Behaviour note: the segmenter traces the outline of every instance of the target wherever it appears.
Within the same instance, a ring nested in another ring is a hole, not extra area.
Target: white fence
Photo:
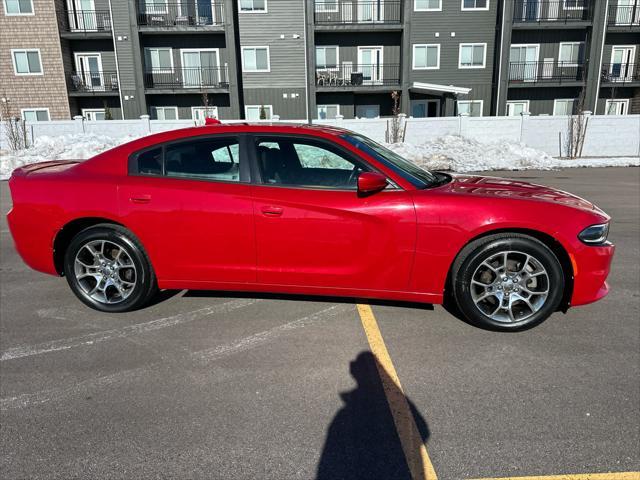
[[[523,144],[543,151],[553,156],[561,156],[566,153],[565,146],[567,135],[568,118],[564,116],[532,116],[524,115],[519,117],[470,117],[408,118],[405,141],[409,143],[421,144],[445,135],[458,135],[476,140],[483,143],[504,141]],[[92,133],[119,138],[129,135],[140,136],[194,125],[194,120],[178,120],[168,121],[150,120],[146,114],[138,120],[85,121],[81,116],[68,121],[33,122],[27,124],[27,133],[31,143],[39,137],[81,133]],[[582,156],[640,156],[640,115],[620,116],[589,116]],[[339,126],[368,136],[380,142],[384,141],[388,119],[339,119],[333,120],[323,120],[315,123]],[[279,121],[276,115],[272,121]]]

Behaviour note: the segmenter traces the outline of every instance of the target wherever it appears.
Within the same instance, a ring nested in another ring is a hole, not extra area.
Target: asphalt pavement
[[[0,478],[185,479],[406,479],[411,478],[395,422],[387,402],[389,380],[381,377],[355,302],[295,297],[236,295],[211,292],[163,292],[153,305],[133,313],[110,315],[90,310],[73,297],[64,280],[28,270],[15,251],[4,216],[11,206],[6,182],[0,182]],[[607,299],[557,315],[530,331],[504,334],[480,330],[457,319],[437,305],[433,310],[405,304],[372,306],[378,326],[437,475],[440,480],[535,475],[640,471],[640,168],[608,168],[494,173],[562,188],[595,202],[613,217],[610,238],[617,246]]]

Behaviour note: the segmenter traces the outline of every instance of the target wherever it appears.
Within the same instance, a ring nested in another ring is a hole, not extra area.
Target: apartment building
[[[1,23],[2,89],[10,91],[16,102],[50,109],[52,119],[83,114],[86,119],[135,118],[145,113],[156,119],[200,119],[212,115],[222,119],[260,119],[277,115],[282,119],[378,117],[394,113],[393,92],[398,92],[399,110],[413,117],[472,115],[566,114],[581,108],[600,114],[640,113],[640,0],[3,0],[5,11]],[[12,57],[14,49],[44,51],[40,87],[28,88],[26,82],[37,82],[36,76],[20,77],[15,66],[24,64],[23,56]],[[42,22],[35,36],[29,18]],[[35,92],[47,92],[40,100]],[[55,108],[46,102],[60,103]]]

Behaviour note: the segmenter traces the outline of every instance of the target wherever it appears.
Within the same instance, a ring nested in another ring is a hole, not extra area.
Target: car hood
[[[448,189],[453,193],[464,195],[510,199],[516,199],[529,200],[563,205],[590,211],[596,210],[600,211],[594,204],[571,193],[541,185],[512,179],[484,176],[460,175],[452,175],[452,180],[447,185]]]

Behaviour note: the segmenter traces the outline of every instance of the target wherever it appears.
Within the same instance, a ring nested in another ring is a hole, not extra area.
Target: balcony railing
[[[640,65],[631,63],[614,63],[612,64],[603,64],[601,74],[602,82],[607,83],[619,83],[640,82]]]
[[[542,83],[563,83],[580,82],[584,80],[586,67],[582,62],[578,63],[572,62],[546,62],[511,62],[509,65],[509,82],[513,84]]]
[[[541,23],[554,22],[558,23],[581,22],[591,21],[592,15],[592,9],[590,0],[515,0],[513,19],[514,23]]]
[[[610,5],[608,15],[608,26],[640,26],[640,4],[635,5]]]
[[[219,26],[224,24],[224,2],[221,0],[206,1],[198,0],[190,2],[146,3],[143,2],[138,4],[138,25],[150,27],[196,27]]]
[[[362,88],[380,86],[394,86],[400,83],[400,64],[353,64],[345,62],[340,66],[316,69],[316,83],[318,87],[331,87]]]
[[[174,68],[173,70],[161,69],[146,69],[144,76],[145,88],[152,89],[196,89],[200,90],[209,89],[229,89],[229,81],[228,72],[226,67],[187,67],[185,68]]]
[[[67,83],[69,91],[81,93],[102,94],[110,92],[117,92],[119,89],[118,77],[116,72],[98,71],[100,72],[74,72],[67,76]]]
[[[72,10],[66,9],[63,24],[63,30],[70,32],[89,33],[110,32],[112,28],[111,18],[109,10]]]
[[[315,23],[321,25],[342,25],[365,24],[400,24],[402,20],[402,0],[316,0],[314,13]]]

